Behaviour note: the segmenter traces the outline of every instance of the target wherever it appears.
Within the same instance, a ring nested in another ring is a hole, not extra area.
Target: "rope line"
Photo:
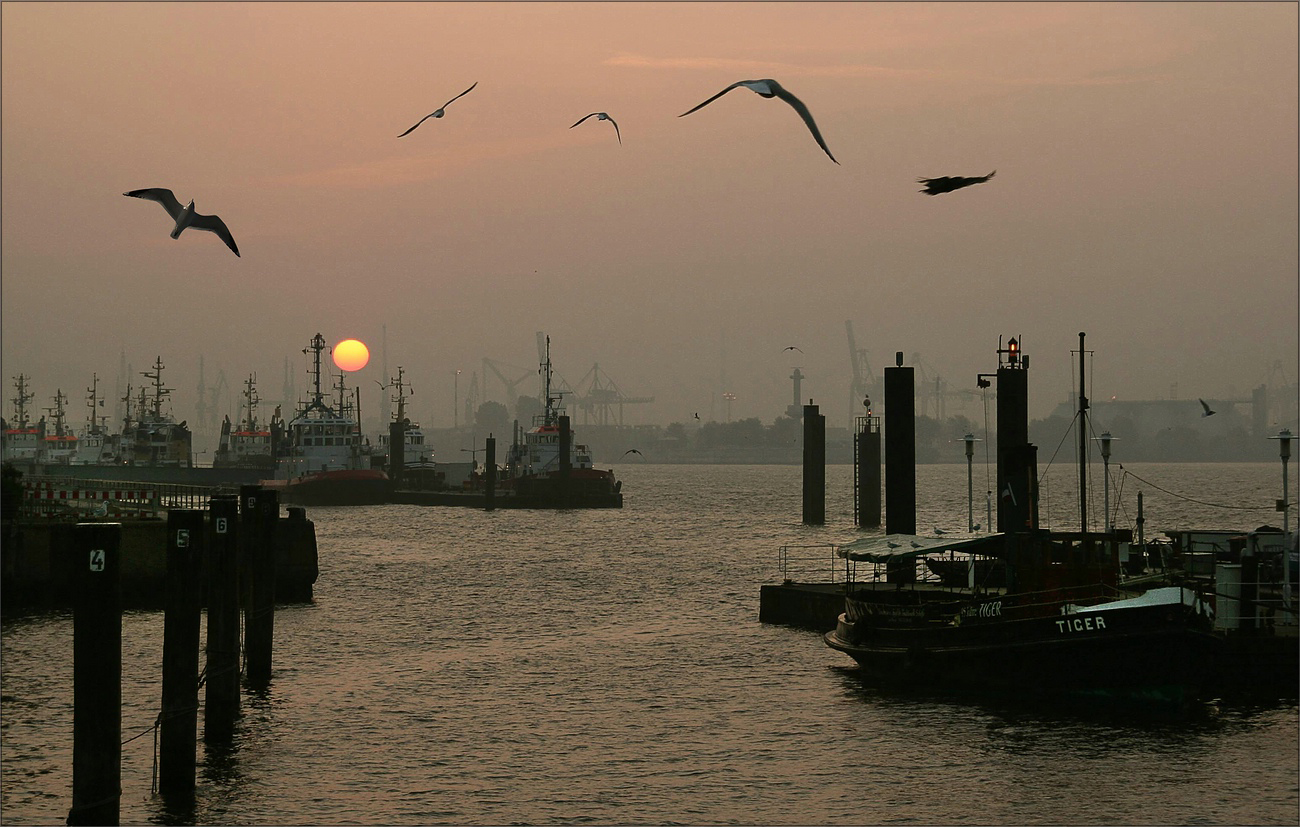
[[[1206,506],[1226,509],[1256,511],[1268,510],[1263,506],[1243,506],[1214,503],[1197,499],[1176,493],[1153,483],[1126,469],[1120,464],[1120,470],[1127,476],[1131,475],[1136,479],[1158,490],[1182,500]]]

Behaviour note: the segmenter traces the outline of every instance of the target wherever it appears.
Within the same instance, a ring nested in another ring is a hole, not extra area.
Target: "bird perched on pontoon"
[[[398,136],[399,138],[407,135],[429,118],[440,118],[444,117],[446,107],[460,97],[466,94],[477,86],[477,81],[463,92],[454,97],[442,106],[423,118],[413,126]]]
[[[678,117],[683,117],[694,112],[736,88],[745,87],[765,98],[779,98],[791,106],[801,117],[817,143],[834,163],[839,164],[828,148],[808,108],[804,103],[773,79],[757,79],[737,81]]]
[[[573,128],[590,118],[594,116],[599,120],[608,120],[615,129],[618,140],[621,146],[621,135],[617,124],[606,112],[596,112],[583,117],[569,128]]]
[[[169,188],[145,188],[122,193],[126,196],[152,200],[161,204],[176,224],[170,234],[171,239],[177,239],[184,229],[190,228],[214,232],[239,258],[240,254],[232,235],[223,220],[215,215],[206,215],[195,212],[193,199],[184,208]]]
[[[986,182],[996,175],[996,170],[985,176],[975,177],[946,176],[935,178],[918,178],[917,182],[927,185],[924,189],[918,191],[930,195],[936,195],[951,192],[969,186]]]

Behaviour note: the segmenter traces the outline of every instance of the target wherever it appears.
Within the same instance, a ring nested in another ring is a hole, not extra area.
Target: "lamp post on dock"
[[[1283,531],[1284,539],[1289,533],[1289,484],[1287,467],[1290,454],[1290,442],[1293,435],[1289,429],[1282,429],[1276,436],[1268,437],[1279,441],[1280,456],[1282,464],[1283,481],[1282,498],[1278,503],[1278,508],[1283,514]]]
[[[975,530],[975,525],[973,519],[973,463],[974,443],[980,440],[971,433],[966,433],[963,438],[965,446],[965,454],[967,459],[968,471],[968,532],[972,534]]]
[[[1111,454],[1111,442],[1117,437],[1112,437],[1109,431],[1105,431],[1101,436],[1094,439],[1100,442],[1103,461],[1104,475],[1104,529],[1106,533],[1110,533],[1111,529],[1109,501],[1109,461]]]
[[[454,429],[458,430],[458,380],[461,370],[457,369],[454,375],[454,398],[453,407]]]

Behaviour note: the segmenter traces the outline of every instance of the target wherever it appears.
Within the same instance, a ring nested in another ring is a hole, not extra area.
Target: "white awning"
[[[838,546],[835,553],[840,557],[855,561],[878,563],[952,550],[978,554],[990,546],[1001,547],[1004,537],[1001,533],[975,536],[943,537],[902,534],[890,534],[882,537],[863,538]]]

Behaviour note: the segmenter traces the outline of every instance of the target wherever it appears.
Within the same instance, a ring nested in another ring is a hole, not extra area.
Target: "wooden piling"
[[[173,509],[168,514],[162,686],[162,709],[160,738],[159,791],[163,794],[193,794],[195,787],[199,659],[202,598],[201,569],[206,546],[204,511]]]
[[[881,523],[881,441],[880,418],[869,415],[857,418],[858,427],[855,435],[855,524],[862,527],[879,527]]]
[[[490,511],[495,510],[496,462],[496,442],[494,437],[490,435],[486,438],[485,449],[485,510]]]
[[[251,688],[262,689],[269,684],[271,676],[275,602],[275,585],[277,561],[279,512],[278,491],[263,489],[258,496],[257,511],[250,527],[252,536],[246,548],[251,558],[248,567],[252,581],[250,587],[251,600],[245,615],[245,648],[247,664],[247,682]]]
[[[209,744],[225,744],[233,735],[234,723],[239,710],[240,647],[237,555],[238,533],[238,500],[232,495],[213,496],[210,503],[210,522],[207,650],[204,741]]]
[[[885,528],[887,533],[916,534],[916,470],[914,368],[901,366],[902,357],[901,352],[898,356],[898,366],[884,368],[885,411],[884,420],[885,483]]]
[[[402,482],[405,462],[404,455],[405,434],[407,425],[406,420],[390,422],[389,427],[388,473],[393,489],[399,488]]]
[[[70,825],[115,825],[120,823],[121,733],[121,618],[120,557],[121,525],[117,523],[83,523],[76,525],[72,544],[74,593],[74,630],[73,797],[66,823]]]
[[[561,414],[558,418],[559,436],[559,493],[561,506],[568,506],[570,494],[572,460],[571,456],[572,436],[571,421],[569,416]]]
[[[819,413],[819,407],[810,401],[808,405],[803,406],[803,507],[802,520],[805,525],[825,525],[825,417]]]

